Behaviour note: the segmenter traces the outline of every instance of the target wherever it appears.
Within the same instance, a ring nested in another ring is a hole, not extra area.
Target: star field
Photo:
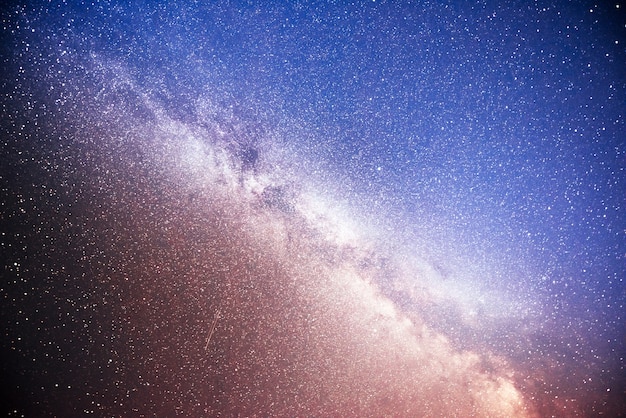
[[[625,20],[622,3],[554,2],[311,2],[288,4],[232,1],[211,5],[196,3],[39,2],[1,6],[0,209],[2,413],[8,416],[529,416],[622,416],[626,408],[624,311],[626,255],[624,106],[626,102]]]

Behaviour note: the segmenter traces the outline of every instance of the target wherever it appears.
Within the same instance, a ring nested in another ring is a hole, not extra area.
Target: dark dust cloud
[[[575,2],[316,2],[120,3],[14,3],[1,6],[0,211],[2,416],[329,416],[534,417],[623,416],[625,409],[624,316],[626,254],[624,105],[626,101],[625,4]]]

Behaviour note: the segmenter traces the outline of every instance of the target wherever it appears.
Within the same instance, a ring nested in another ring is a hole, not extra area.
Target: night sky
[[[0,70],[0,343],[3,416],[84,416],[471,417],[626,416],[626,48],[626,4],[617,2],[555,1],[375,1],[364,2],[114,2],[12,2],[1,7]]]

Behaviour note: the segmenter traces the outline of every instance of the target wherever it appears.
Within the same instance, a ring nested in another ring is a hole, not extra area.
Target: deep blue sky
[[[124,62],[147,91],[183,118],[190,116],[197,94],[209,85],[219,85],[242,114],[254,113],[279,124],[284,117],[299,120],[315,133],[315,144],[306,145],[344,171],[361,193],[377,195],[378,204],[395,206],[410,214],[437,213],[460,228],[469,228],[469,234],[484,234],[483,240],[514,240],[545,264],[546,274],[596,292],[606,291],[618,299],[623,298],[624,245],[624,142],[625,64],[623,14],[614,4],[596,5],[584,2],[543,2],[421,3],[369,2],[353,4],[260,5],[239,2],[216,5],[123,5],[52,10],[40,16],[59,48],[101,54]]]
[[[462,2],[369,2],[360,3],[252,4],[245,2],[176,5],[161,3],[32,6],[11,11],[5,19],[22,20],[17,45],[5,45],[35,71],[48,67],[48,78],[72,65],[77,73],[94,55],[122,63],[149,95],[183,119],[190,117],[199,94],[218,87],[225,106],[268,123],[297,120],[315,139],[290,138],[295,143],[329,161],[348,177],[355,192],[373,197],[374,205],[394,207],[418,221],[425,213],[434,214],[482,243],[491,241],[520,247],[556,285],[546,291],[560,293],[563,281],[577,290],[575,297],[623,301],[625,261],[624,113],[626,64],[623,9],[611,4],[596,5],[586,2],[485,2],[475,5]]]

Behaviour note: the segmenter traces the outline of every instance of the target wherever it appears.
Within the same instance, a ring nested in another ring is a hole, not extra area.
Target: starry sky
[[[0,72],[0,259],[2,416],[449,416],[532,417],[624,416],[626,394],[624,305],[626,297],[626,3],[578,1],[369,1],[79,2],[36,1],[1,5]]]

